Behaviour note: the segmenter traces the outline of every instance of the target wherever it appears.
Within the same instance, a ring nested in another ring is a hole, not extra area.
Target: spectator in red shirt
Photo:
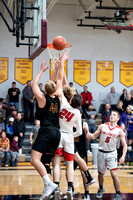
[[[19,156],[18,149],[19,151],[18,142],[18,136],[14,136],[14,137],[11,143],[10,151],[12,158],[12,166],[17,166],[18,160],[19,160]]]
[[[2,131],[0,139],[0,167],[2,162],[2,161],[5,156],[5,166],[8,167],[8,163],[10,158],[10,154],[9,150],[10,146],[10,142],[8,138],[6,137],[6,133],[3,131]]]
[[[90,104],[93,99],[91,92],[88,91],[88,87],[86,86],[84,86],[84,90],[81,94],[83,98],[82,106],[83,114],[82,118],[84,118],[84,113],[85,109],[87,109],[89,104]]]

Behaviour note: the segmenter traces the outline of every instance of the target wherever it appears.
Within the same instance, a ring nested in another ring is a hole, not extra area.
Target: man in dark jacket
[[[27,81],[27,85],[23,90],[23,96],[24,112],[24,119],[26,123],[28,120],[28,113],[30,110],[30,117],[29,121],[32,123],[34,123],[34,96],[31,85],[31,81]]]
[[[12,87],[8,89],[9,101],[9,105],[12,103],[14,103],[16,109],[19,110],[19,98],[20,92],[19,88],[16,88],[16,82],[12,82]]]
[[[19,138],[18,143],[18,147],[19,145],[20,149],[22,149],[23,141],[25,136],[26,128],[25,123],[22,118],[21,113],[18,113],[17,115],[17,119],[14,120],[13,127],[14,136],[18,136]],[[22,151],[23,150],[20,150],[20,154]]]

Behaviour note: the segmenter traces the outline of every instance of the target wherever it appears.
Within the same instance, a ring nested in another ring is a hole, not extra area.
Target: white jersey
[[[60,130],[62,132],[64,132],[70,134],[74,134],[74,137],[76,137],[82,134],[82,127],[80,111],[78,109],[74,108],[69,104],[67,100],[64,96],[63,94],[61,105],[61,108],[59,116]],[[76,132],[73,133],[73,127],[76,126]]]
[[[108,151],[112,151],[116,149],[116,144],[119,136],[120,128],[117,124],[115,127],[111,128],[109,122],[108,123],[104,123],[102,126],[102,131],[100,135],[99,144],[99,150]]]

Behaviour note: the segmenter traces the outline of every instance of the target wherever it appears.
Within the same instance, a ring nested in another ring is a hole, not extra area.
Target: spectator
[[[19,98],[20,92],[19,88],[16,88],[16,82],[12,82],[12,87],[8,89],[9,100],[9,104],[12,103],[14,103],[16,109],[19,110]]]
[[[125,111],[126,109],[126,107],[130,105],[133,106],[133,102],[131,98],[131,94],[127,94],[126,100],[124,102],[123,107]]]
[[[17,117],[17,113],[18,113],[17,109],[15,109],[11,111],[11,115],[9,115],[6,119],[6,124],[9,124],[9,118],[12,117],[14,118],[14,121]]]
[[[133,100],[133,90],[132,88],[131,93],[130,91],[132,102]]]
[[[93,104],[91,102],[88,106],[88,110],[85,110],[85,115],[86,121],[88,125],[89,130],[92,134],[93,133],[96,131],[96,118],[98,117],[96,109],[93,108]],[[95,140],[94,140],[93,143],[97,141]]]
[[[123,105],[123,101],[118,101],[118,102],[117,106],[115,110],[116,110],[118,113],[119,111],[120,117],[123,112],[124,112]]]
[[[38,131],[40,127],[40,120],[36,120],[35,122],[35,126],[33,126],[33,127],[30,134],[30,142],[32,145],[33,140],[36,138]]]
[[[8,167],[8,163],[10,158],[10,151],[9,153],[10,144],[9,140],[6,136],[6,133],[3,131],[2,131],[0,139],[0,166],[1,166],[3,158],[5,157],[5,166]]]
[[[90,104],[93,99],[92,94],[88,91],[88,87],[86,86],[84,86],[84,90],[81,94],[83,98],[82,106],[83,114],[82,118],[84,118],[84,113],[85,109],[87,109],[89,104]]]
[[[35,115],[35,119],[40,120],[40,115],[41,109],[39,108],[37,99],[34,97],[35,98],[36,110]],[[45,95],[45,93],[43,89],[43,84],[41,83],[39,83],[39,88],[41,92]]]
[[[2,98],[0,98],[0,103],[2,103],[2,110],[3,108],[6,112],[7,108],[7,103],[3,101],[5,100]]]
[[[120,100],[124,102],[126,99],[127,93],[127,89],[123,89],[123,92],[121,96],[120,95]]]
[[[10,152],[12,157],[12,166],[17,166],[17,164],[19,160],[19,156],[18,149],[19,151],[18,142],[18,136],[14,136],[13,140],[12,140],[10,148]]]
[[[2,110],[2,103],[0,101],[0,124],[2,128],[2,130],[5,130],[5,122],[6,112],[3,108]]]
[[[119,100],[119,96],[115,91],[115,89],[112,85],[110,92],[109,94],[108,92],[107,99],[107,104],[108,102],[111,106],[111,108],[113,111],[116,107]]]
[[[10,142],[10,144],[13,138],[13,125],[14,119],[15,118],[11,117],[9,119],[9,124],[6,125],[6,130],[7,138],[8,138]]]
[[[22,118],[21,113],[18,113],[17,115],[17,119],[14,120],[13,127],[14,136],[18,136],[19,140],[18,138],[18,143],[19,149],[20,147],[19,153],[22,154],[22,149],[23,141],[25,136],[26,128],[25,123]]]
[[[24,112],[24,118],[25,122],[28,122],[28,113],[30,110],[30,117],[29,121],[32,123],[34,123],[34,96],[31,85],[31,81],[27,81],[27,85],[23,90],[23,96]]]
[[[105,104],[105,109],[102,113],[102,123],[110,122],[109,121],[111,113],[110,104],[108,103]]]
[[[122,114],[120,118],[120,126],[122,122],[123,124],[124,122],[127,132],[128,130],[129,135],[130,135],[132,134],[129,132],[133,131],[132,129],[133,125],[132,123],[133,117],[133,113],[131,111],[131,107],[129,106],[127,106],[126,111],[122,113]],[[129,137],[131,136],[127,136]]]
[[[13,109],[14,111],[15,107],[14,103],[10,103],[8,108],[7,109],[6,114],[6,118],[10,115],[11,115]]]
[[[73,85],[73,82],[69,82],[69,85],[72,89],[73,87],[73,91],[74,90],[77,95],[78,93],[76,89]]]

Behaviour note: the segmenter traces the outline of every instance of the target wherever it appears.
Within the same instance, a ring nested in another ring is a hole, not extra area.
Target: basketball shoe
[[[88,194],[86,195],[84,195],[84,200],[90,200],[90,195]]]
[[[68,187],[68,189],[66,193],[67,199],[68,200],[73,200],[73,195],[72,188],[70,187]]]
[[[88,186],[94,183],[96,180],[89,174],[88,178],[87,176],[87,181],[85,185]]]
[[[112,200],[122,200],[121,195],[120,194],[116,194],[115,198]]]
[[[60,191],[59,187],[55,190],[54,195],[54,200],[57,200],[61,199],[62,192]]]
[[[105,189],[101,190],[102,189],[98,189],[98,191],[96,197],[97,198],[99,199],[103,197],[103,193],[105,192]]]
[[[58,186],[57,184],[50,182],[49,184],[45,185],[43,192],[39,200],[47,200],[56,189]]]

